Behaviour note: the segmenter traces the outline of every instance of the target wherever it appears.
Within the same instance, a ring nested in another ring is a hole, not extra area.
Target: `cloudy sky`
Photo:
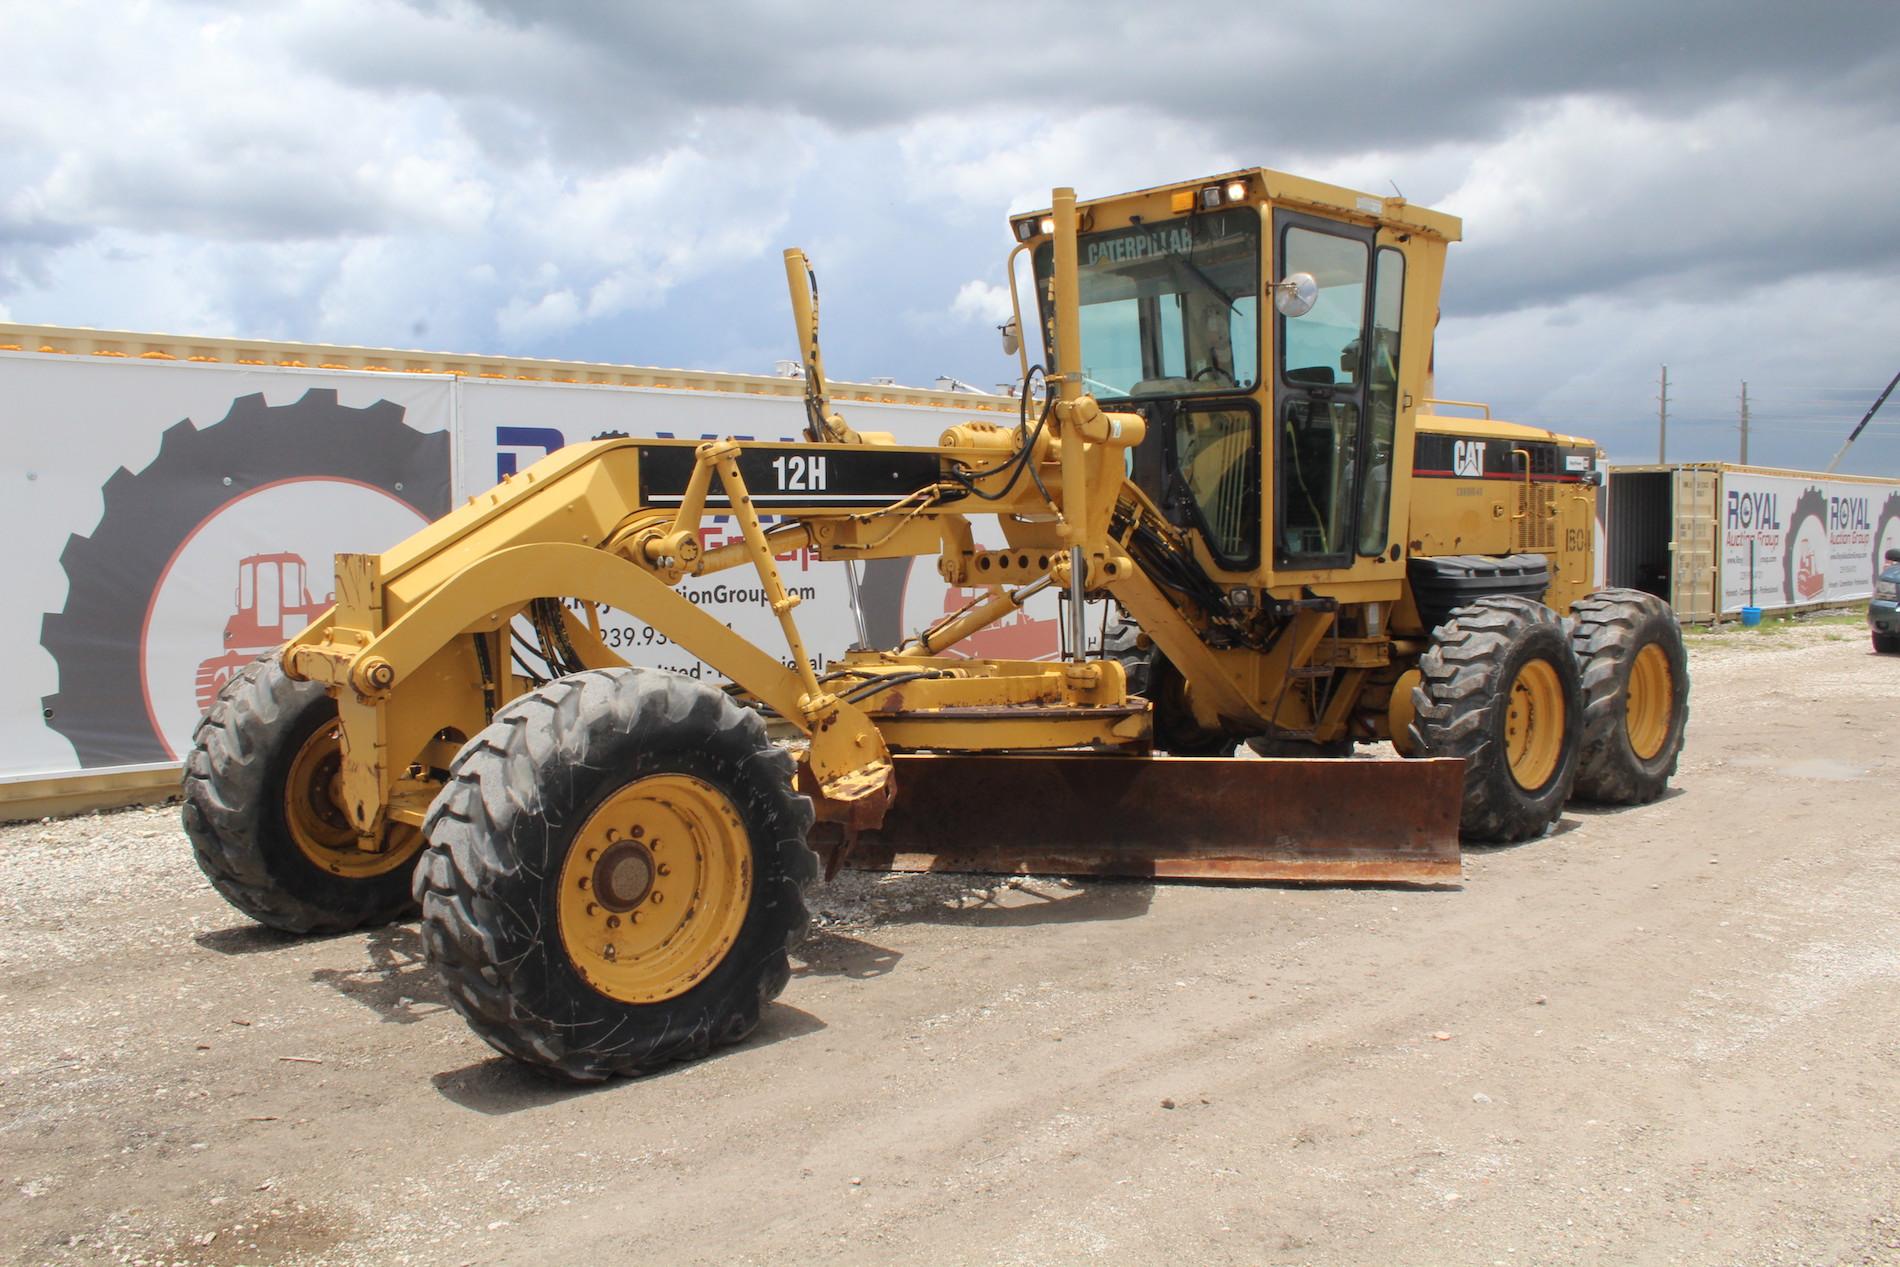
[[[1073,184],[1084,197],[1259,164],[1411,199],[1465,217],[1448,269],[1438,357],[1441,394],[1492,400],[1502,415],[1596,435],[1618,462],[1655,460],[1657,368],[1670,365],[1672,460],[1734,459],[1740,382],[1749,381],[1754,462],[1821,467],[1900,363],[1900,5],[1641,2],[1382,5],[1333,0],[1307,4],[867,4],[294,0],[271,4],[0,1],[10,53],[0,112],[0,319],[761,371],[794,352],[779,251],[805,245],[823,282],[827,364],[836,376],[995,383],[1013,373],[994,336],[1009,211],[1047,204],[1050,185]],[[1900,475],[1900,399],[1879,416],[1842,469]]]

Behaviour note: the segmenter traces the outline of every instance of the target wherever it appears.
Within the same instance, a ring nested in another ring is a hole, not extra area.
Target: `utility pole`
[[[1666,442],[1668,399],[1668,377],[1666,363],[1661,368],[1661,384],[1659,416],[1659,464],[1666,464]]]
[[[1742,380],[1741,387],[1740,420],[1740,464],[1748,465],[1749,412],[1747,385],[1746,380]]]

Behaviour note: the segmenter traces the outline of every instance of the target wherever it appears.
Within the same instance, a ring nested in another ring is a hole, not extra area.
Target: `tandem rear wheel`
[[[805,843],[813,817],[810,801],[792,790],[793,759],[768,740],[762,719],[708,686],[660,671],[616,669],[584,672],[549,683],[509,704],[460,753],[424,827],[430,845],[415,878],[425,952],[453,1004],[479,1036],[499,1051],[563,1079],[582,1082],[642,1073],[744,1039],[789,980],[788,953],[808,928],[805,891],[816,877],[816,859]]]
[[[1557,820],[1576,783],[1583,730],[1583,701],[1579,669],[1561,616],[1543,604],[1518,596],[1487,596],[1457,610],[1433,632],[1431,643],[1418,662],[1419,681],[1413,691],[1412,749],[1418,755],[1462,758],[1466,763],[1460,835],[1471,841],[1509,843],[1540,836]]]
[[[1618,805],[1646,804],[1660,797],[1677,767],[1688,715],[1689,676],[1686,651],[1678,621],[1668,605],[1653,595],[1633,589],[1606,589],[1573,603],[1572,645],[1581,667],[1585,717],[1576,795],[1581,800]]]

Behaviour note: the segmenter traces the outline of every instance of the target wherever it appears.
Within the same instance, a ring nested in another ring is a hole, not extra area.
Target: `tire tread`
[[[1460,833],[1469,840],[1507,843],[1539,836],[1556,820],[1569,793],[1576,772],[1577,676],[1562,618],[1544,604],[1518,596],[1490,594],[1458,610],[1433,632],[1431,645],[1418,661],[1420,681],[1413,689],[1414,717],[1409,734],[1417,755],[1460,757],[1467,763]],[[1542,793],[1532,798],[1517,788],[1494,733],[1494,711],[1510,685],[1501,681],[1503,662],[1526,640],[1561,650],[1558,668],[1567,692],[1566,747],[1553,780]]]
[[[1673,612],[1663,600],[1642,590],[1615,588],[1597,591],[1572,604],[1572,645],[1581,666],[1584,701],[1584,732],[1575,796],[1580,800],[1611,805],[1631,805],[1652,802],[1660,796],[1677,769],[1689,708],[1689,680],[1686,656]],[[1626,686],[1629,670],[1648,630],[1662,639],[1676,689],[1675,712],[1663,750],[1648,762],[1638,760],[1628,746],[1626,723]]]

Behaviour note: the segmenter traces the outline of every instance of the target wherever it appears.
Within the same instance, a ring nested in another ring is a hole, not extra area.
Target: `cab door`
[[[1366,463],[1361,434],[1367,411],[1368,346],[1374,235],[1372,230],[1279,210],[1274,214],[1276,280],[1307,272],[1318,282],[1318,297],[1311,310],[1294,318],[1276,312],[1275,371],[1275,562],[1280,568],[1309,569],[1345,567],[1354,559],[1362,474]]]

